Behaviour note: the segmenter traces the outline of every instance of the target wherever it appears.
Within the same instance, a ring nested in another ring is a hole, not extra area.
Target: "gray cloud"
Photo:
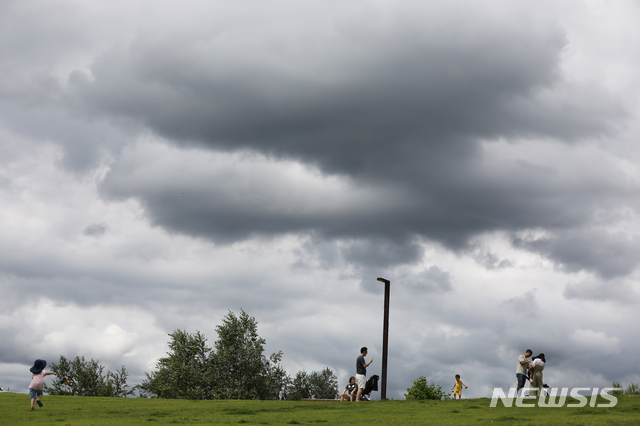
[[[559,56],[567,42],[564,32],[550,21],[543,25],[525,18],[516,24],[486,20],[464,32],[451,31],[451,24],[459,19],[458,13],[434,19],[419,8],[414,11],[420,20],[405,15],[393,17],[383,30],[374,21],[355,30],[346,22],[329,28],[292,26],[288,35],[270,34],[257,44],[236,33],[231,48],[219,35],[203,33],[191,37],[140,37],[127,48],[110,51],[91,66],[93,80],[74,86],[72,93],[84,107],[98,115],[108,115],[137,121],[176,143],[198,142],[211,148],[229,150],[248,149],[318,165],[327,172],[373,175],[385,164],[385,174],[398,178],[411,157],[436,167],[439,160],[461,162],[475,156],[477,139],[532,136],[574,140],[589,135],[610,133],[624,111],[601,89],[565,81],[558,71]],[[319,39],[314,47],[302,49],[294,40]],[[326,44],[340,47],[328,51],[320,47]],[[467,13],[479,7],[470,2]],[[74,81],[81,79],[76,71]]]
[[[341,250],[341,252],[346,261],[367,267],[383,268],[404,263],[414,263],[422,258],[423,251],[419,244],[414,243],[398,244],[394,244],[388,241],[377,241],[369,239],[362,241],[355,241],[345,245]]]
[[[502,259],[495,254],[480,248],[477,248],[471,252],[471,256],[480,264],[484,267],[489,270],[508,268],[513,266],[513,262],[507,259]]]
[[[61,147],[63,154],[59,160],[60,165],[64,168],[80,175],[85,175],[98,167],[105,156],[112,155],[126,144],[126,138],[121,130],[101,120],[85,119],[68,110],[57,102],[44,101],[35,105],[18,106],[14,103],[8,103],[0,97],[0,110],[2,114],[1,122],[8,130],[27,138],[44,143],[53,143]],[[60,88],[55,85],[51,90],[59,94]]]
[[[637,30],[637,7],[618,3],[592,9],[588,3],[426,2],[273,2],[251,5],[211,1],[196,7],[159,1],[121,4],[92,2],[63,5],[0,3],[0,275],[0,385],[24,389],[24,375],[32,358],[83,355],[101,359],[111,370],[125,363],[136,384],[166,351],[167,333],[179,327],[215,338],[215,325],[229,309],[255,314],[271,351],[283,349],[288,372],[332,366],[343,381],[352,373],[359,346],[368,345],[375,360],[369,374],[379,374],[382,300],[379,275],[392,280],[390,395],[397,399],[419,374],[448,387],[458,372],[471,387],[468,396],[488,396],[493,386],[512,386],[516,355],[529,346],[551,361],[545,375],[551,385],[605,386],[613,380],[639,381],[633,367],[639,347],[631,319],[637,315],[637,169],[637,48],[627,42]],[[517,320],[526,313],[536,314],[534,328]]]
[[[516,297],[506,300],[501,304],[504,306],[510,307],[514,313],[518,316],[529,318],[536,317],[539,315],[539,309],[536,297],[536,289],[532,289],[521,296]]]
[[[104,223],[95,223],[88,226],[82,231],[83,235],[90,236],[98,237],[106,233],[108,228],[107,224],[103,222]]]
[[[401,283],[402,283],[411,287],[429,292],[448,292],[452,291],[452,277],[450,273],[441,269],[440,267],[433,265],[419,273],[415,275],[405,275],[400,277]]]
[[[566,299],[583,300],[601,302],[612,302],[627,304],[632,303],[636,303],[640,300],[640,296],[633,286],[633,281],[626,279],[617,279],[603,280],[591,277],[585,279],[577,282],[570,282],[565,285],[563,294]]]
[[[236,196],[244,190],[237,179],[215,179],[212,172],[206,185],[188,171],[175,179],[190,190],[156,185],[148,176],[144,184],[130,185],[139,176],[141,163],[130,169],[115,163],[102,185],[102,194],[109,199],[135,198],[143,204],[152,223],[174,232],[205,236],[219,242],[233,242],[257,235],[274,235],[292,232],[318,232],[324,236],[386,238],[386,243],[369,242],[370,248],[403,243],[397,263],[410,262],[416,258],[410,242],[416,235],[439,241],[454,249],[465,248],[470,237],[486,231],[573,226],[588,221],[603,198],[616,199],[619,191],[607,192],[618,183],[614,177],[567,205],[560,197],[582,190],[581,185],[557,185],[566,175],[554,170],[557,165],[538,165],[520,158],[502,166],[503,174],[494,177],[483,163],[487,154],[480,143],[487,140],[556,140],[572,144],[613,134],[627,114],[622,105],[601,87],[568,80],[559,70],[560,56],[567,43],[566,33],[551,21],[537,21],[519,16],[518,24],[488,19],[460,34],[449,29],[460,18],[456,13],[433,20],[419,8],[414,12],[427,22],[403,14],[396,16],[382,29],[373,24],[355,30],[343,21],[330,31],[320,26],[290,28],[299,38],[287,36],[288,43],[272,33],[256,44],[235,33],[232,50],[218,34],[140,36],[127,47],[108,51],[91,66],[91,79],[75,71],[69,93],[76,104],[97,117],[109,117],[149,129],[176,146],[205,147],[216,151],[257,152],[271,158],[300,161],[328,176],[347,176],[355,186],[384,185],[390,190],[377,195],[379,202],[355,209],[351,205],[362,201],[346,199],[330,213],[322,209],[302,213],[288,209],[302,194],[278,191],[279,201],[271,201],[273,190],[256,185],[250,199]],[[319,42],[304,50],[292,40],[308,40],[311,36]],[[487,257],[483,262],[492,268],[501,266]],[[361,258],[354,250],[344,252],[351,259]],[[401,191],[399,196],[388,198],[393,187]],[[324,51],[325,44],[341,47]]]
[[[585,193],[580,184],[561,186],[566,176],[552,164],[536,164],[528,158],[515,158],[494,177],[492,160],[483,143],[500,140],[516,143],[546,140],[575,144],[614,135],[629,114],[621,102],[600,86],[572,79],[560,70],[563,51],[569,42],[566,31],[553,19],[539,15],[535,6],[501,5],[513,19],[500,19],[493,8],[469,2],[463,7],[404,5],[390,11],[378,4],[363,23],[360,10],[349,5],[340,15],[316,3],[295,6],[302,16],[313,16],[313,26],[304,20],[287,23],[287,32],[273,32],[271,24],[282,18],[270,8],[265,8],[259,21],[252,14],[243,25],[231,25],[240,12],[234,8],[216,9],[214,22],[195,22],[187,28],[175,23],[162,32],[139,29],[133,39],[102,49],[87,66],[70,71],[62,82],[47,74],[10,86],[13,99],[36,108],[18,109],[8,122],[35,138],[50,138],[64,148],[63,166],[83,173],[128,143],[123,133],[155,133],[176,146],[205,148],[218,152],[253,152],[274,159],[299,161],[327,176],[347,176],[355,187],[375,187],[378,203],[363,204],[361,199],[343,199],[344,206],[329,211],[301,212],[287,208],[302,194],[256,185],[247,197],[237,197],[236,180],[214,174],[194,176],[188,168],[175,181],[181,185],[156,184],[148,175],[162,171],[144,168],[144,157],[123,166],[118,158],[102,184],[102,194],[108,200],[139,199],[152,223],[167,230],[229,243],[260,235],[316,232],[327,237],[349,238],[371,236],[390,245],[402,244],[400,264],[415,259],[411,241],[418,236],[441,242],[454,249],[466,248],[470,237],[486,231],[575,226],[587,222],[601,202],[617,201],[621,181],[610,177]],[[480,261],[488,267],[501,267],[488,257]],[[133,184],[143,168],[147,181]],[[579,195],[570,206],[560,198]],[[323,201],[332,196],[327,193],[316,196]],[[286,176],[270,185],[283,185]],[[26,120],[35,120],[37,125],[25,126]]]
[[[592,229],[593,230],[569,230],[558,232],[555,236],[527,239],[517,238],[513,240],[515,245],[543,255],[550,258],[561,268],[569,272],[576,272],[584,270],[596,273],[605,279],[609,279],[627,275],[636,269],[640,261],[635,254],[640,250],[640,238],[621,232],[610,232]]]

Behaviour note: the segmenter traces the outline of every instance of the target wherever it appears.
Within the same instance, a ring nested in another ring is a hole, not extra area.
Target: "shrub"
[[[450,396],[439,385],[429,384],[424,375],[414,381],[413,386],[407,389],[407,393],[404,395],[407,400],[443,400],[450,399]]]
[[[630,384],[625,391],[625,395],[640,395],[640,388],[638,384],[636,383],[631,382]]]
[[[612,395],[640,395],[640,387],[638,384],[631,382],[625,390],[621,383],[613,381],[612,386],[615,390],[608,392]]]
[[[612,382],[612,388],[615,390],[610,391],[609,394],[614,395],[622,395],[624,394],[624,390],[621,384],[622,383],[617,382],[613,381],[615,382]]]

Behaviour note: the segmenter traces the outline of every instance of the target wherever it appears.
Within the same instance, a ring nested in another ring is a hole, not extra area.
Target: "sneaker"
[[[37,401],[36,399],[36,403],[37,403],[39,407],[43,407],[43,403],[38,399]]]
[[[36,408],[32,407],[31,406],[30,411],[35,411],[35,409]]]

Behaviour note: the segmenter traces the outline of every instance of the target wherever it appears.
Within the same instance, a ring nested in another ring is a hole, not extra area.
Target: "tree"
[[[310,374],[308,379],[310,391],[313,398],[318,399],[335,399],[339,397],[339,393],[337,387],[338,383],[337,378],[333,372],[329,367],[325,367],[322,371],[315,371]]]
[[[51,386],[44,385],[48,394],[53,395],[90,396],[123,397],[130,395],[135,391],[128,389],[127,381],[128,373],[123,365],[119,372],[113,373],[108,371],[104,374],[104,366],[100,365],[98,360],[92,360],[88,361],[83,357],[76,357],[70,361],[62,355],[58,363],[59,364],[51,363],[51,370],[57,374],[53,381]]]
[[[179,329],[169,335],[170,339],[168,356],[158,360],[156,366],[157,370],[151,373],[146,373],[146,379],[138,388],[142,396],[153,396],[161,398],[208,399],[277,399],[285,396],[289,378],[280,364],[282,352],[272,354],[268,360],[263,356],[265,340],[257,335],[257,321],[242,310],[237,318],[231,310],[225,317],[222,324],[216,327],[219,339],[214,343],[214,349],[208,347],[204,336],[199,331],[192,335]]]
[[[311,398],[311,393],[309,381],[309,376],[305,370],[299,370],[296,374],[292,380],[289,389],[287,397],[288,400],[298,401],[303,398]]]
[[[212,350],[206,344],[206,338],[198,330],[194,335],[181,330],[177,330],[169,334],[170,338],[168,356],[159,359],[156,365],[157,371],[150,373],[145,373],[147,379],[138,387],[142,394],[162,398],[185,399],[211,399],[210,381],[207,379],[210,375],[210,357]]]
[[[415,380],[412,387],[407,389],[407,393],[404,395],[407,400],[442,400],[450,398],[448,394],[438,385],[428,383],[427,379],[423,376],[422,376]]]
[[[286,400],[291,382],[291,378],[280,364],[283,354],[281,350],[277,353],[273,353],[270,357],[266,364],[266,370],[270,385],[270,395],[268,399],[279,400]]]
[[[322,371],[315,371],[308,373],[304,370],[299,371],[290,383],[287,399],[292,400],[299,400],[303,398],[324,399],[336,399],[339,395],[337,387],[337,378],[333,372],[329,367],[325,367]]]
[[[128,373],[125,366],[123,364],[120,370],[115,373],[109,371],[107,374],[107,380],[108,386],[113,397],[128,397],[126,396],[131,395],[135,392],[136,386],[132,389],[128,389],[127,381]]]
[[[171,339],[167,356],[158,360],[155,372],[145,373],[146,379],[137,388],[141,397],[149,397],[193,399],[283,399],[287,397],[289,386],[291,380],[280,364],[283,355],[281,351],[273,354],[267,359],[263,354],[266,341],[257,334],[257,321],[243,310],[238,317],[231,310],[216,328],[218,336],[213,349],[207,346],[205,337],[199,332],[192,335],[179,329],[169,335]]]
[[[257,334],[257,321],[241,309],[240,315],[236,317],[230,310],[223,320],[222,324],[217,326],[218,339],[215,343],[215,352],[211,358],[211,366],[213,391],[216,399],[270,399],[273,395],[272,383],[269,376],[268,363],[267,359],[263,356],[265,340]],[[272,360],[279,360],[279,356],[272,356]]]

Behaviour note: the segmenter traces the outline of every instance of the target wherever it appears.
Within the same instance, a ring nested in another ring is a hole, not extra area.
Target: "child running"
[[[43,371],[47,364],[45,360],[37,359],[34,363],[30,370],[32,374],[32,380],[29,389],[30,403],[31,401],[30,411],[35,411],[34,402],[37,402],[38,406],[42,408],[43,404],[41,401],[41,398],[43,394],[44,381],[44,377],[48,375],[58,375],[53,372],[49,372]]]
[[[456,399],[456,394],[458,395],[458,399],[461,399],[461,396],[462,386],[464,386],[466,390],[469,387],[462,382],[461,382],[459,373],[454,376],[456,380],[453,387],[452,386],[453,395],[453,399]]]

